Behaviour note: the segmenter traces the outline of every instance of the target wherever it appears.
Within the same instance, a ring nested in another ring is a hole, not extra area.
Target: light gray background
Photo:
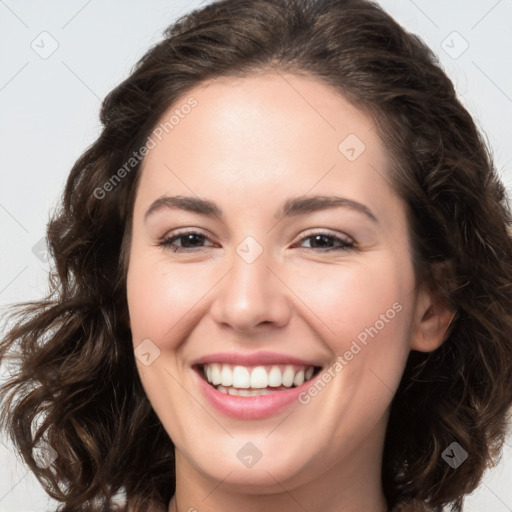
[[[2,248],[0,256],[0,306],[40,297],[46,290],[47,264],[34,254],[33,247],[43,238],[50,210],[56,206],[66,178],[75,160],[100,133],[98,114],[101,101],[108,92],[125,78],[136,61],[153,44],[160,40],[162,31],[180,15],[202,5],[201,1],[171,0],[122,1],[104,0],[39,1],[33,0],[0,0],[0,218],[2,233]],[[464,103],[488,138],[496,163],[509,191],[512,187],[512,146],[510,137],[512,121],[512,0],[380,0],[383,7],[409,30],[419,34],[440,57],[443,67],[452,79]],[[34,512],[55,510],[56,504],[47,498],[37,481],[13,452],[5,438],[0,446],[0,512]],[[488,471],[478,490],[468,497],[464,510],[468,512],[497,512],[512,511],[512,441],[510,437],[500,463]],[[52,46],[59,46],[48,56]]]

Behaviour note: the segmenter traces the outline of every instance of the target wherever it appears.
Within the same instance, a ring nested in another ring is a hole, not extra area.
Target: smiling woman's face
[[[178,475],[221,481],[249,492],[279,492],[334,475],[348,484],[379,477],[381,452],[390,402],[397,388],[410,349],[432,350],[441,342],[427,294],[417,290],[409,246],[405,206],[391,187],[388,175],[389,160],[372,121],[321,81],[289,74],[266,74],[241,79],[223,78],[196,87],[164,115],[165,120],[192,95],[198,103],[146,156],[135,201],[127,285],[129,309],[134,348],[144,341],[144,356],[136,361],[146,394],[176,447]],[[250,389],[245,394],[261,395],[260,387],[285,385],[289,391],[264,391],[262,396],[232,396],[233,378],[235,388]],[[343,199],[336,204],[317,201],[297,202],[316,196]],[[221,391],[206,382],[205,369],[211,379],[225,378]],[[301,386],[301,374],[311,377],[310,367],[324,368]],[[172,199],[177,196],[191,198],[180,203]]]

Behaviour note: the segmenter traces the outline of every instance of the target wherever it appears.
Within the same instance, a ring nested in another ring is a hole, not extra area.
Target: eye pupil
[[[331,237],[330,237],[326,235],[320,234],[315,236],[314,235],[313,239],[315,242],[315,243],[320,241],[319,247],[325,247],[329,245],[332,242]],[[323,239],[323,243],[322,241]]]
[[[204,236],[199,234],[193,233],[188,233],[190,234],[182,235],[180,238],[186,243],[181,245],[186,247],[191,241],[193,247],[194,245],[193,243],[195,239],[196,242],[201,242],[204,237]]]

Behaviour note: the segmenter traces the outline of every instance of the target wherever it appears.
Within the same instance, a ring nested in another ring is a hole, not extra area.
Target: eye
[[[344,251],[349,250],[355,247],[354,243],[351,239],[347,238],[346,239],[339,237],[327,232],[315,232],[302,238],[301,238],[299,242],[310,240],[310,247],[305,247],[306,249],[317,250],[321,252],[336,251]],[[334,243],[335,247],[332,247],[332,243]]]
[[[170,237],[167,237],[160,241],[159,245],[169,249],[174,252],[191,252],[201,248],[202,246],[201,242],[206,239],[208,239],[207,236],[200,232],[196,231],[184,231],[176,234]],[[174,241],[181,240],[185,242],[178,246],[174,245]]]
[[[316,250],[321,252],[350,250],[356,246],[351,239],[345,239],[327,232],[315,232],[300,239],[299,242],[309,241],[310,247],[302,247],[306,249]],[[167,248],[174,252],[191,252],[199,250],[203,247],[204,240],[210,240],[206,235],[198,231],[183,231],[166,238],[159,242],[160,246]],[[176,241],[181,241],[180,245],[175,245]],[[332,245],[334,242],[334,248]]]

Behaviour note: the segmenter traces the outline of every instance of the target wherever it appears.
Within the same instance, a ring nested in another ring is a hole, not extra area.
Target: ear
[[[435,350],[445,341],[449,334],[449,329],[457,312],[451,309],[439,292],[431,289],[425,286],[419,291],[416,304],[415,320],[410,349],[424,352],[430,352]]]

